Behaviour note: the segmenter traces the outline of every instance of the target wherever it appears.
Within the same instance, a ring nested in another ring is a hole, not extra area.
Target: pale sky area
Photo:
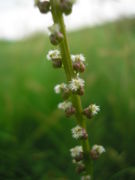
[[[39,13],[38,9],[34,7],[34,0],[0,0],[0,38],[13,39],[19,39],[36,31],[46,31],[48,27],[48,26],[52,25],[52,23],[51,14],[43,15]],[[87,26],[91,26],[102,23],[107,21],[111,21],[121,17],[135,16],[135,0],[77,0],[77,2],[73,9],[73,13],[69,16],[65,18],[66,22],[66,24],[69,30],[73,30],[79,28],[81,28]]]

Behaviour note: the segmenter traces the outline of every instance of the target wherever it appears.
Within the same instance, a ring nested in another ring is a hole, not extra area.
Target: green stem
[[[50,0],[51,4],[52,11],[52,15],[54,23],[58,23],[60,27],[60,29],[64,37],[63,41],[60,44],[60,49],[61,51],[64,68],[66,74],[67,80],[68,82],[72,80],[72,78],[76,77],[76,75],[73,70],[72,64],[69,47],[67,37],[64,21],[62,13],[60,11],[57,6],[57,1],[55,0]],[[75,105],[76,111],[76,115],[77,123],[82,127],[86,129],[86,123],[83,117],[82,112],[82,105],[81,101],[80,96],[76,95],[72,95],[72,100],[74,107]],[[90,148],[89,141],[87,140],[82,140],[81,144],[82,143],[84,155],[84,159],[86,167],[86,172],[92,176],[93,167],[92,166],[92,161],[90,158]]]

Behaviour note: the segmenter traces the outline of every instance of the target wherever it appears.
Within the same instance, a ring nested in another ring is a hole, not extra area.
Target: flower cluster
[[[100,145],[93,145],[92,149],[91,150],[90,154],[92,158],[93,160],[94,158],[94,160],[99,158],[100,155],[106,151],[104,147]]]
[[[75,139],[87,139],[88,138],[88,134],[87,134],[86,130],[78,125],[71,130],[72,134],[72,137]]]
[[[93,117],[95,115],[100,111],[100,107],[95,104],[92,104],[90,105],[86,108],[84,109],[83,114],[89,119]]]
[[[85,57],[81,54],[77,55],[71,55],[71,59],[73,64],[73,68],[76,72],[80,72],[80,73],[85,71],[85,66],[84,61],[85,63]]]
[[[50,10],[50,1],[43,1],[35,0],[35,5],[38,7],[40,12],[44,14],[47,14]]]
[[[78,157],[76,156],[81,156],[79,155],[83,153],[83,149],[82,146],[77,146],[75,147],[71,149],[70,148],[71,156],[74,158]]]
[[[61,56],[61,55],[60,51],[56,49],[57,50],[50,50],[47,55],[47,58],[50,62],[50,60],[61,59],[62,59]]]
[[[79,73],[77,76],[77,77],[72,79],[69,84],[69,88],[74,94],[83,95],[84,93],[84,89],[85,81],[79,77]]]
[[[79,173],[80,173],[85,171],[84,156],[83,150],[82,146],[77,146],[75,147],[71,149],[70,150],[72,159],[73,157],[73,162],[76,166],[76,172]],[[81,139],[86,140],[88,137],[88,135],[85,129],[78,125],[77,126],[71,129],[72,135],[73,138],[77,140],[77,139]]]
[[[76,55],[71,55],[71,58],[72,62],[78,62],[76,61],[85,62],[85,58],[83,54],[80,54]]]
[[[54,90],[56,94],[60,94],[61,92],[63,99],[65,99],[65,100],[69,98],[70,94],[70,91],[67,84],[66,83],[62,83],[57,85],[54,87]]]
[[[66,15],[69,15],[72,11],[72,7],[75,2],[75,0],[60,0],[59,3],[60,1],[59,6],[60,10]]]
[[[50,61],[52,61],[53,67],[56,68],[61,68],[62,66],[62,59],[60,51],[56,49],[57,50],[50,50],[47,55],[47,59]]]
[[[72,103],[67,101],[66,101],[59,103],[58,106],[59,109],[65,110],[72,107]]]
[[[56,46],[57,45],[61,43],[64,37],[62,33],[61,34],[59,24],[54,24],[48,28],[50,32],[50,42],[54,45]]]
[[[85,164],[83,162],[83,150],[82,146],[77,146],[71,149],[70,150],[71,155],[73,159],[73,162],[76,166],[76,172],[79,173],[83,172],[85,169]]]
[[[63,101],[65,102],[62,102],[58,104],[58,108],[64,110],[67,117],[69,117],[73,115],[74,113],[75,115],[76,110],[72,104],[72,103],[68,101]]]
[[[67,84],[63,83],[60,84],[55,86],[54,89],[56,94],[60,94],[63,90],[64,91],[68,89]]]

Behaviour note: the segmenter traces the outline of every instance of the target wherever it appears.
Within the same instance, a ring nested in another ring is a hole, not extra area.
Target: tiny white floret
[[[51,34],[53,34],[59,32],[60,28],[59,24],[56,23],[51,26],[49,27],[48,28]]]
[[[78,139],[82,137],[83,137],[83,131],[82,126],[81,128],[78,124],[77,126],[72,129],[71,128],[72,136],[73,138]]]
[[[74,159],[75,157],[81,155],[79,154],[83,152],[83,150],[82,146],[77,146],[75,147],[71,149],[70,148],[71,155]]]
[[[61,59],[61,55],[60,51],[56,49],[57,50],[50,50],[47,55],[47,58],[49,61],[55,59]]]
[[[104,147],[101,145],[96,145],[98,144],[94,145],[93,144],[92,150],[97,152],[97,153],[101,155],[103,153],[106,151]]]
[[[84,87],[85,83],[86,82],[82,79],[78,77],[73,79],[72,79],[69,84],[69,89],[72,91],[76,91],[80,89],[82,87]]]
[[[80,165],[84,165],[84,162],[82,160],[78,161],[77,162],[74,158],[72,161],[73,164]]]
[[[100,107],[95,104],[91,104],[89,107],[90,111],[91,111],[92,115],[96,115],[100,110]]]
[[[81,177],[81,180],[91,180],[91,176],[89,175],[85,175]]]
[[[72,107],[72,103],[68,101],[65,101],[60,103],[59,102],[58,107],[59,109],[66,110],[68,108]]]
[[[54,90],[56,94],[62,93],[61,92],[62,90],[67,89],[67,84],[63,83],[61,84],[59,84],[54,87]]]
[[[71,55],[71,58],[72,62],[81,61],[81,62],[85,62],[85,58],[83,54],[79,54],[77,55]]]

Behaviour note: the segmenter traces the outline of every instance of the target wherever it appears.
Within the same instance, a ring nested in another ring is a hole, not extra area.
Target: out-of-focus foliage
[[[75,174],[69,153],[69,149],[75,145],[75,141],[71,138],[71,134],[70,130],[75,124],[74,118],[70,119],[66,119],[63,113],[56,109],[57,103],[61,101],[61,97],[54,94],[53,89],[56,83],[64,82],[63,70],[54,70],[49,62],[45,58],[47,51],[51,48],[49,44],[48,38],[43,35],[37,35],[30,38],[17,42],[9,42],[1,41],[0,44],[0,179],[5,180],[38,180],[71,180],[80,179]],[[123,20],[116,23],[109,24],[91,29],[86,29],[69,34],[72,53],[84,53],[87,59],[88,64],[86,73],[82,76],[86,79],[86,92],[83,98],[83,103],[85,108],[89,103],[95,103],[101,106],[101,112],[91,121],[88,120],[88,131],[90,135],[91,144],[95,143],[104,145],[108,151],[99,160],[94,163],[95,169],[95,180],[106,180],[110,179],[115,180],[131,180],[135,179],[135,142],[135,83],[135,19],[130,20]]]

